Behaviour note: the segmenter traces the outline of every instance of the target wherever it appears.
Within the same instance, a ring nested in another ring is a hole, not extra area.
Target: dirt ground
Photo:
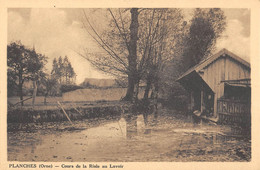
[[[143,115],[139,115],[136,120],[137,129],[133,129],[129,128],[129,124],[124,117],[118,118],[104,118],[76,121],[72,125],[67,122],[52,122],[40,124],[28,124],[26,130],[13,132],[8,132],[8,161],[25,161],[80,162],[94,161],[99,162],[114,161],[121,162],[172,161],[241,161],[251,161],[251,138],[234,132],[234,127],[217,125],[206,123],[194,123],[193,119],[182,114],[177,114],[176,112],[163,109],[159,113],[157,121],[153,121],[154,119],[153,114],[148,117],[148,125],[144,124]]]

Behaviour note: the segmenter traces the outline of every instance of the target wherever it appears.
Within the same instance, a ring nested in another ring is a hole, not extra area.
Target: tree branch
[[[127,64],[125,63],[124,62],[114,51],[114,50],[111,49],[108,44],[104,42],[104,41],[96,31],[92,25],[91,24],[86,15],[85,11],[83,9],[84,16],[87,22],[91,28],[92,30],[101,42],[98,41],[87,29],[84,23],[83,24],[85,29],[92,38],[107,52],[108,52],[110,56],[114,58],[116,60],[120,62],[127,68]]]
[[[129,52],[129,46],[127,38],[124,32],[123,34],[119,26],[115,17],[110,9],[108,9],[110,13],[117,28],[119,32],[122,37],[123,38]],[[121,17],[121,12],[120,15]],[[123,20],[122,23],[123,25]]]

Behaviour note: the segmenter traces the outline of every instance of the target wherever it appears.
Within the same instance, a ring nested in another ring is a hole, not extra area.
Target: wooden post
[[[82,116],[84,115],[74,106],[76,105],[72,105],[72,106],[74,109],[75,110]]]
[[[68,115],[67,114],[59,101],[57,101],[57,102],[63,111],[63,112],[67,118],[70,122],[72,124],[73,124]]]
[[[204,109],[203,106],[203,101],[204,103],[203,98],[203,88],[201,91],[201,113],[202,113]]]
[[[218,99],[216,92],[214,95],[214,117],[217,117],[217,97]]]
[[[190,110],[192,113],[194,105],[194,100],[193,91],[191,91],[190,96]]]

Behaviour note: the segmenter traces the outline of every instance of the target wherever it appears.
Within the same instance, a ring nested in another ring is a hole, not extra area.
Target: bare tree
[[[137,52],[138,30],[138,25],[139,27],[138,18],[139,12],[137,8],[133,8],[131,9],[118,9],[116,15],[111,9],[107,9],[110,15],[111,19],[110,26],[106,32],[102,34],[97,32],[96,30],[90,22],[87,16],[85,10],[84,12],[85,22],[83,22],[84,28],[88,33],[103,50],[103,53],[86,53],[82,56],[92,63],[95,67],[104,72],[112,75],[118,77],[128,77],[128,86],[126,95],[124,99],[127,100],[132,100],[133,98],[136,82],[137,84]],[[130,10],[130,15],[128,14]]]
[[[158,94],[160,77],[166,62],[170,61],[174,56],[174,52],[175,54],[177,49],[176,47],[176,43],[182,31],[183,27],[183,17],[180,9],[157,9],[152,12],[151,20],[146,21],[150,24],[148,35],[151,31],[151,35],[147,36],[148,41],[146,41],[147,45],[144,49],[147,49],[144,65],[144,74],[143,78],[145,79],[146,83],[146,87],[144,95],[144,99],[147,99],[150,90],[153,85],[153,92],[155,99]]]
[[[180,10],[156,9],[141,9],[133,8],[131,9],[107,9],[111,20],[108,27],[104,33],[98,33],[89,20],[85,11],[84,13],[85,19],[84,28],[104,51],[103,53],[89,53],[87,52],[82,56],[92,63],[98,69],[117,77],[127,77],[128,81],[128,87],[126,95],[124,99],[127,100],[137,99],[140,80],[147,74],[147,70],[153,66],[150,64],[154,57],[155,48],[161,46],[157,44],[164,43],[162,39],[167,36],[165,30],[167,21],[172,20],[175,24],[179,22],[181,17]],[[170,25],[175,28],[175,25]]]

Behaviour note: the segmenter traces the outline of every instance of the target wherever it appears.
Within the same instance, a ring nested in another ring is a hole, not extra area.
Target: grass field
[[[56,106],[57,102],[58,101],[62,101],[62,97],[47,97],[47,101],[46,99],[48,105],[52,105],[55,104]],[[8,97],[8,103],[15,104],[19,102],[20,100],[21,99],[17,96],[13,97]],[[35,101],[35,105],[44,105],[44,96],[37,96]],[[27,106],[31,106],[32,104],[32,99],[28,99],[30,100],[24,101],[24,105]],[[24,96],[23,98],[25,99],[31,97],[29,96]]]
[[[80,89],[65,93],[62,96],[63,101],[66,102],[66,101],[71,102],[90,101],[114,101],[122,99],[125,95],[127,90],[127,88],[111,88],[107,89]],[[140,99],[143,97],[144,93],[144,89],[140,88],[139,91],[138,98]]]
[[[127,88],[113,88],[109,89],[79,89],[74,91],[68,92],[63,94],[62,97],[47,97],[47,103],[45,106],[44,102],[44,96],[37,96],[35,102],[35,106],[44,106],[44,107],[49,106],[57,105],[57,101],[58,101],[65,104],[68,103],[75,103],[79,104],[85,103],[83,104],[89,103],[93,104],[102,102],[103,101],[118,101],[123,98],[126,93]],[[13,104],[17,104],[20,100],[21,99],[17,96],[13,97],[9,97],[8,99],[8,103]],[[28,107],[32,106],[32,99],[31,99],[24,101],[24,107]],[[140,100],[142,98],[145,90],[140,88],[138,96]],[[31,96],[25,96],[22,98],[26,99],[30,97]],[[16,105],[19,106],[20,104]]]

